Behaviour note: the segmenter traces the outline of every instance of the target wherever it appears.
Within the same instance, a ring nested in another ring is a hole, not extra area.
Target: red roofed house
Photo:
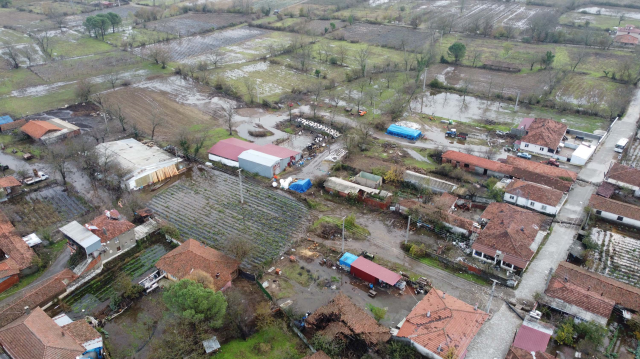
[[[0,330],[0,345],[12,359],[76,359],[88,350],[95,349],[102,350],[102,336],[84,320],[73,322],[60,326],[41,309],[38,307],[29,312]]]
[[[640,169],[638,169],[620,164],[615,161],[607,172],[605,176],[605,182],[621,187],[626,188],[633,190],[636,197],[640,197]]]
[[[77,126],[57,118],[53,118],[45,121],[41,121],[35,120],[27,122],[24,126],[21,127],[21,131],[27,134],[34,140],[43,142],[46,144],[52,143],[63,139],[75,136],[80,134],[80,130]]]
[[[540,321],[528,315],[519,329],[513,343],[513,347],[526,350],[528,352],[545,352],[551,337],[553,335],[555,328],[551,325]]]
[[[615,222],[620,223],[638,228],[640,228],[640,207],[635,206],[624,202],[617,201],[593,194],[590,199],[589,205],[595,213],[597,215],[601,217]]]
[[[548,176],[560,179],[561,178],[565,178],[570,184],[577,179],[577,173],[570,170],[548,165],[535,161],[525,159],[514,156],[508,156],[505,163],[514,167]],[[521,178],[515,175],[513,176],[515,177]],[[526,178],[522,178],[527,180]]]
[[[525,209],[504,203],[494,202],[489,205],[482,215],[482,220],[488,222],[472,246],[473,252],[472,256],[483,261],[498,264],[508,271],[520,272],[526,268],[544,237],[545,232],[540,232],[547,221],[546,217]]]
[[[510,203],[535,210],[542,213],[552,215],[556,215],[564,202],[565,198],[564,193],[558,190],[545,186],[525,181],[514,179],[506,186],[504,197],[504,201]]]
[[[12,176],[7,176],[0,178],[0,201],[4,201],[13,193],[20,193],[15,190],[23,184]]]
[[[565,136],[567,129],[567,125],[561,123],[550,119],[536,118],[528,127],[526,130],[526,134],[520,139],[520,148],[525,151],[531,152],[547,156],[553,156],[558,149],[559,145]]]
[[[535,352],[527,351],[523,349],[512,346],[509,350],[505,359],[555,359],[556,357],[550,354],[543,352]]]
[[[466,171],[474,172],[480,175],[486,175],[501,178],[510,174],[512,168],[508,165],[495,161],[468,154],[449,150],[442,155],[442,164],[449,163],[454,167],[458,167]]]
[[[156,263],[156,267],[162,271],[166,272],[166,276],[173,281],[178,281],[186,277],[194,270],[201,270],[208,274],[213,278],[214,284],[216,289],[224,290],[231,286],[231,281],[237,276],[238,272],[239,262],[232,258],[204,244],[193,239],[189,239],[173,250],[165,255]]]
[[[639,41],[640,40],[636,37],[629,34],[622,34],[624,35],[619,35],[615,36],[614,41],[625,45],[637,45]]]
[[[351,265],[351,274],[369,283],[376,285],[380,283],[385,283],[393,286],[401,279],[401,275],[394,272],[371,261],[363,257],[358,257]]]
[[[36,255],[26,242],[15,231],[15,229],[4,213],[0,212],[0,292],[4,291],[19,281],[20,272],[28,272],[33,266],[32,261]]]
[[[490,315],[460,300],[434,288],[417,304],[405,319],[396,336],[409,339],[414,347],[423,355],[433,359],[441,358],[450,350],[454,350],[456,358],[464,359],[466,355],[468,346]]]

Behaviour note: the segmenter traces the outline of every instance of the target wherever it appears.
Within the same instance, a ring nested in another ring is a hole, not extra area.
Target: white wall
[[[624,216],[622,221],[617,220],[618,216],[619,215],[608,212],[602,211],[601,214],[596,214],[604,218],[612,221],[621,223],[638,228],[640,228],[640,221],[625,217]]]
[[[539,212],[551,215],[557,214],[559,208],[555,206],[545,204],[533,201],[531,201],[524,197],[520,197],[509,193],[504,193],[504,201],[510,203],[514,204],[514,203],[518,205],[526,208],[535,210]],[[546,209],[543,209],[543,206],[546,206]],[[531,203],[532,202],[535,204],[531,205]],[[514,197],[513,199],[510,197]]]
[[[548,152],[548,148],[543,146],[528,143],[523,141],[520,146],[521,150],[528,152],[539,154],[547,156],[552,156],[555,154],[555,150],[552,154],[552,152]]]
[[[238,162],[236,161],[229,160],[225,158],[220,157],[212,154],[208,154],[209,160],[217,162],[220,162],[225,165],[238,168],[239,166]]]
[[[607,177],[606,182],[622,187],[627,188],[632,190],[637,191],[640,189],[640,187],[628,184],[615,180],[608,178]]]

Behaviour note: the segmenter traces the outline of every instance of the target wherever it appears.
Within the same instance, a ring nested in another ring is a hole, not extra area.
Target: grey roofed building
[[[369,173],[362,171],[354,178],[355,182],[361,185],[369,187],[376,188],[380,187],[382,184],[382,177],[380,176]]]
[[[139,188],[165,179],[178,174],[178,172],[183,166],[181,158],[173,156],[167,152],[155,146],[149,146],[139,142],[134,139],[125,139],[117,141],[107,142],[97,145],[95,150],[100,158],[104,161],[114,160],[124,169],[129,173],[124,179],[127,188],[132,189]]]
[[[333,190],[337,191],[341,193],[350,194],[348,193],[357,194],[361,190],[366,193],[378,195],[385,198],[391,196],[391,193],[381,190],[371,188],[364,186],[359,185],[336,177],[329,177],[324,183],[325,188],[329,190]]]
[[[93,233],[88,229],[80,224],[76,221],[73,221],[64,226],[59,229],[67,238],[71,240],[76,244],[82,247],[86,251],[87,256],[101,248],[101,241],[99,237]]]
[[[282,171],[281,167],[280,158],[254,150],[246,150],[239,155],[238,158],[239,167],[244,170],[249,172],[256,173],[262,176],[270,178]]]
[[[220,349],[221,346],[216,336],[213,336],[212,338],[205,340],[202,342],[204,347],[207,354],[214,352]]]
[[[445,181],[432,177],[424,175],[411,171],[406,170],[404,174],[404,181],[408,182],[420,187],[429,189],[432,191],[440,193],[447,192],[451,192],[457,188],[456,184]]]

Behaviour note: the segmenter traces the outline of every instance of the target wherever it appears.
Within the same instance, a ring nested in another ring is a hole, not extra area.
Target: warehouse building
[[[258,174],[265,177],[271,178],[280,173],[282,171],[280,158],[254,150],[248,150],[241,153],[238,158],[239,167],[246,171]]]
[[[398,125],[392,124],[387,128],[386,134],[407,139],[411,140],[416,141],[422,137],[422,133],[421,131]]]
[[[162,181],[178,174],[185,166],[181,158],[175,157],[163,150],[155,146],[146,145],[139,142],[134,139],[125,139],[120,141],[107,142],[97,145],[95,150],[100,158],[104,161],[108,160],[115,161],[124,169],[128,172],[124,179],[123,185],[130,189],[138,189],[151,184]]]
[[[363,257],[359,257],[351,263],[351,274],[369,283],[376,285],[384,283],[393,286],[401,280],[401,275],[377,264]]]
[[[278,158],[280,163],[280,168],[283,169],[298,161],[302,158],[302,153],[283,147],[271,144],[264,145],[260,145],[234,138],[229,138],[218,142],[208,150],[208,156],[210,161],[219,162],[228,166],[235,167],[240,167],[239,162],[239,156],[246,151],[252,150]]]

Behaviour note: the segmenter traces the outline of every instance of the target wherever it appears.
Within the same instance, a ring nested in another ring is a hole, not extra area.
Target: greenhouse
[[[388,128],[386,133],[390,135],[416,141],[422,137],[421,131],[393,124]]]

